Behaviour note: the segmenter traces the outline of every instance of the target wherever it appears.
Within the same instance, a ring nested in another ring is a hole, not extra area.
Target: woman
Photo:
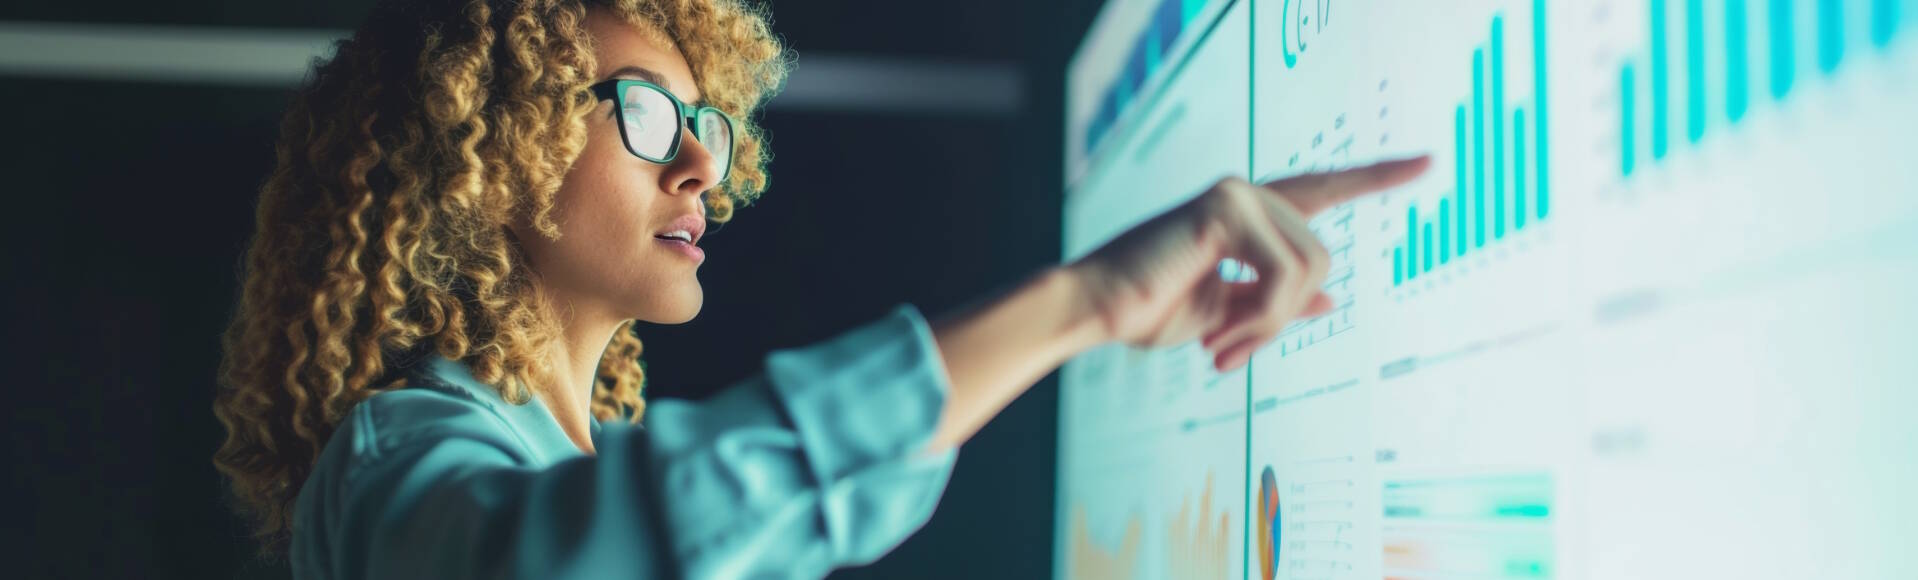
[[[769,355],[764,374],[702,402],[642,401],[635,322],[684,323],[701,309],[699,238],[707,221],[722,222],[765,187],[764,148],[752,114],[783,78],[786,57],[759,14],[727,0],[422,0],[385,3],[307,82],[283,119],[276,169],[262,190],[241,300],[229,333],[215,411],[230,433],[215,460],[269,553],[287,548],[298,577],[815,576],[881,556],[929,518],[961,443],[1031,384],[1076,353],[1107,341],[1159,346],[1201,337],[1221,368],[1238,367],[1291,317],[1322,312],[1326,254],[1303,224],[1317,209],[1412,178],[1424,159],[1258,186],[1231,179],[1079,261],[1040,273],[1005,295],[929,325],[911,305],[824,344]],[[1264,276],[1251,284],[1226,284],[1213,272],[1225,256],[1243,260]]]

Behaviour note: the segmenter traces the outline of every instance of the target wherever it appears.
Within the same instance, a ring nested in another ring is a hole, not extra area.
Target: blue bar
[[[1727,65],[1726,113],[1729,121],[1735,123],[1743,118],[1748,106],[1747,24],[1746,0],[1727,0],[1725,10],[1725,34]]]
[[[1141,92],[1148,73],[1146,69],[1146,45],[1142,42],[1134,47],[1132,56],[1128,62],[1123,79],[1124,87],[1120,101],[1122,107]]]
[[[1504,129],[1503,30],[1503,15],[1495,15],[1492,22],[1491,35],[1491,61],[1492,77],[1491,86],[1492,102],[1490,115],[1492,124],[1490,131],[1492,146],[1492,180],[1495,214],[1494,227],[1495,237],[1502,238],[1506,228],[1505,195],[1504,147],[1505,137]]]
[[[1432,240],[1433,234],[1432,225],[1430,222],[1423,224],[1423,241],[1421,246],[1423,266],[1422,271],[1429,272],[1433,266],[1433,255]]]
[[[1818,63],[1821,71],[1829,73],[1835,70],[1842,59],[1844,50],[1842,0],[1818,0],[1817,6],[1818,16],[1817,27],[1818,35]]]
[[[1770,93],[1775,99],[1781,99],[1788,94],[1794,82],[1795,70],[1793,6],[1793,0],[1769,0],[1769,19],[1770,39],[1769,43],[1770,77],[1769,83]]]
[[[1900,0],[1872,0],[1872,29],[1871,38],[1875,46],[1882,47],[1887,46],[1898,28],[1900,15],[1899,10]]]
[[[1514,201],[1514,229],[1521,229],[1525,226],[1527,219],[1525,187],[1525,119],[1523,108],[1516,108],[1513,112],[1513,128],[1512,137],[1513,141]]]
[[[1417,238],[1418,233],[1416,203],[1408,204],[1406,219],[1407,229],[1406,243],[1407,271],[1406,277],[1408,280],[1416,278],[1419,272],[1413,263],[1417,259],[1419,246]]]
[[[1165,0],[1160,4],[1153,27],[1156,33],[1158,44],[1156,48],[1162,54],[1169,54],[1174,44],[1183,30],[1183,25],[1185,21],[1185,9],[1182,0]]]
[[[1628,63],[1623,66],[1620,76],[1620,137],[1621,171],[1622,175],[1628,177],[1633,174],[1635,167],[1635,89],[1633,66]]]
[[[1467,221],[1466,216],[1467,164],[1466,119],[1465,106],[1459,105],[1455,112],[1455,168],[1456,178],[1454,207],[1456,215],[1456,252],[1462,256],[1466,251],[1467,245],[1466,241]]]
[[[1668,123],[1668,62],[1666,36],[1666,0],[1651,0],[1651,92],[1652,121],[1650,132],[1653,159],[1662,160],[1667,153]]]
[[[1687,116],[1687,135],[1690,142],[1697,143],[1703,137],[1706,117],[1705,112],[1706,95],[1705,90],[1705,53],[1703,0],[1686,0],[1687,71],[1688,77]]]
[[[1447,218],[1450,214],[1449,199],[1440,199],[1436,222],[1439,224],[1439,242],[1438,259],[1440,264],[1448,263],[1451,255],[1449,224],[1452,222]]]
[[[1547,216],[1549,208],[1549,158],[1548,149],[1550,142],[1547,129],[1548,122],[1547,55],[1547,39],[1546,0],[1534,0],[1533,29],[1534,51],[1534,79],[1535,85],[1534,100],[1536,135],[1534,146],[1537,161],[1536,182],[1537,201],[1536,216],[1541,219]]]
[[[1472,120],[1473,148],[1473,175],[1477,225],[1474,245],[1483,246],[1485,242],[1485,195],[1486,185],[1485,173],[1486,165],[1484,128],[1485,98],[1484,83],[1485,55],[1483,49],[1475,49],[1473,59],[1473,116]]]

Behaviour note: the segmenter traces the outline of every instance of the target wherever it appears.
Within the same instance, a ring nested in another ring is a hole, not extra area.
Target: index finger
[[[1386,161],[1360,167],[1331,172],[1313,173],[1289,177],[1260,184],[1278,192],[1294,205],[1299,212],[1309,219],[1318,213],[1364,194],[1374,192],[1404,184],[1422,174],[1430,165],[1430,155],[1420,155],[1415,157]]]

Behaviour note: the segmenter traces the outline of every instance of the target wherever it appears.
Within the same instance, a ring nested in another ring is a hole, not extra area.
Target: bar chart
[[[1860,58],[1846,53],[1856,45],[1882,51],[1892,45],[1902,25],[1901,0],[1816,0],[1811,14],[1803,14],[1794,0],[1721,0],[1708,7],[1706,0],[1647,0],[1647,47],[1618,66],[1619,176],[1629,178],[1649,165],[1663,162],[1674,154],[1674,145],[1695,146],[1717,132],[1745,121],[1752,110],[1753,64],[1763,65],[1765,94],[1773,101],[1786,101],[1805,82],[1797,68],[1807,50],[1820,76],[1836,75],[1846,63]],[[1682,106],[1684,120],[1683,143],[1673,143],[1673,105]],[[1863,10],[1867,30],[1847,30],[1847,24],[1860,21],[1847,15],[1849,10]],[[1672,63],[1673,34],[1682,35],[1683,59]],[[1682,74],[1682,95],[1673,96],[1674,74]],[[1762,62],[1754,63],[1754,43],[1763,48]],[[1763,13],[1753,12],[1752,2],[1763,2]],[[1812,39],[1800,39],[1800,30],[1812,30]],[[1682,20],[1682,28],[1671,23],[1674,15]],[[1765,36],[1754,41],[1753,30]]]
[[[1166,544],[1167,578],[1227,578],[1230,571],[1238,567],[1231,556],[1235,533],[1240,529],[1235,522],[1230,505],[1240,505],[1236,502],[1214,502],[1215,477],[1208,472],[1195,511],[1193,500],[1189,492],[1181,503],[1178,512],[1167,521]]]
[[[1533,0],[1528,35],[1510,33],[1504,13],[1493,15],[1486,40],[1473,50],[1469,63],[1472,92],[1453,109],[1453,186],[1449,194],[1422,211],[1418,203],[1408,204],[1404,218],[1403,242],[1393,247],[1393,287],[1398,288],[1482,250],[1531,225],[1544,221],[1551,213],[1547,55],[1546,0]],[[1509,89],[1508,43],[1528,52],[1521,62],[1531,65],[1529,98]]]
[[[1095,113],[1086,127],[1082,141],[1086,155],[1090,154],[1117,125],[1125,111],[1136,101],[1148,95],[1151,81],[1162,75],[1162,69],[1174,68],[1185,54],[1178,42],[1198,36],[1206,24],[1207,8],[1225,4],[1218,0],[1160,0],[1152,12],[1149,22],[1132,42],[1123,69],[1105,87]]]
[[[1382,550],[1386,578],[1450,577],[1467,578],[1550,578],[1555,576],[1554,540],[1551,531],[1554,497],[1553,482],[1547,474],[1519,474],[1397,480],[1383,484],[1385,535]]]
[[[1117,546],[1108,546],[1094,539],[1083,506],[1075,506],[1073,510],[1071,534],[1068,556],[1071,562],[1072,578],[1133,578],[1138,565],[1142,530],[1142,524],[1136,516],[1126,520],[1122,539],[1116,542]]]

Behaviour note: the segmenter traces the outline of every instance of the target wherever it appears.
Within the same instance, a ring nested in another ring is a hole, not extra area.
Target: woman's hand
[[[1202,333],[1219,369],[1241,367],[1257,347],[1271,340],[1287,321],[1303,312],[1309,315],[1329,310],[1332,301],[1317,291],[1324,281],[1329,257],[1305,224],[1312,215],[1364,193],[1406,183],[1425,169],[1429,161],[1422,157],[1340,172],[1296,177],[1261,186],[1230,179],[1192,200],[1129,231],[1075,263],[1042,271],[1011,291],[940,319],[932,329],[951,384],[949,395],[928,449],[936,451],[961,444],[1034,382],[1083,350],[1114,339],[1145,346],[1180,343]],[[1235,258],[1257,270],[1257,282],[1226,284],[1216,271],[1223,258]]]
[[[1336,172],[1303,175],[1260,185],[1236,178],[1223,180],[1199,196],[1124,233],[1066,268],[1076,276],[1108,338],[1136,346],[1166,346],[1200,337],[1219,370],[1237,369],[1294,318],[1322,315],[1335,305],[1320,289],[1327,274],[1330,255],[1306,224],[1318,212],[1362,195],[1406,183],[1427,169],[1429,158],[1422,156]],[[1228,283],[1220,277],[1217,266],[1225,258],[1237,259],[1256,271],[1256,281]]]

